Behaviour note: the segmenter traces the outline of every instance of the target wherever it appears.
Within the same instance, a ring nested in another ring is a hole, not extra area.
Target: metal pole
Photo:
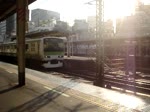
[[[26,24],[26,30],[25,28],[26,34],[29,30],[29,24],[28,26],[29,22],[29,11],[28,4],[28,0],[27,0],[26,5],[27,3],[26,8],[26,22],[25,20]]]
[[[73,35],[70,35],[70,39],[71,43],[70,41],[71,45],[70,44],[71,47],[71,51],[70,49],[71,53],[71,56],[73,56]]]
[[[70,36],[67,36],[67,57],[70,57]]]
[[[27,1],[29,0],[17,0],[16,5],[17,3],[17,51],[18,67],[18,74],[19,86],[21,86],[25,85],[25,36],[26,22],[25,24],[26,20],[26,7],[28,2]]]
[[[104,83],[104,63],[103,65],[104,61],[104,57],[103,54],[104,56],[103,41],[104,25],[103,8],[104,10],[103,5],[104,7],[103,2],[103,0],[96,0],[96,68],[97,66],[96,73],[96,79],[94,83],[95,85],[103,87]]]

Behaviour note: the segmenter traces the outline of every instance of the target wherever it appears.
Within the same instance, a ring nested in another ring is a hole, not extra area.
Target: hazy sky
[[[37,1],[30,5],[29,8],[30,9],[34,9],[39,8],[48,10],[55,11],[60,13],[61,19],[62,20],[66,21],[70,23],[73,22],[73,21],[75,18],[80,19],[87,19],[85,18],[89,15],[95,15],[95,5],[92,6],[84,4],[85,3],[89,1],[90,0],[37,0]]]
[[[91,16],[95,15],[96,11],[95,5],[88,5],[84,3],[86,3],[94,0],[37,0],[37,1],[30,5],[29,8],[30,10],[38,8],[54,11],[59,12],[61,17],[61,20],[69,22],[71,24],[73,23],[74,19],[85,19],[88,17],[86,16]],[[135,7],[135,1],[137,0],[105,0],[105,18],[109,18],[113,19],[117,17],[121,17],[123,16],[130,15],[133,11]],[[150,3],[150,0],[141,0],[144,1],[146,3]],[[92,3],[95,4],[95,2]]]

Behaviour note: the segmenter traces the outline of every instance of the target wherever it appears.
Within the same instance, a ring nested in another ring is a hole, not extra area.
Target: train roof
[[[46,37],[38,38],[26,38],[26,41],[36,41],[49,38],[54,38],[66,40],[66,37],[60,37],[48,36],[44,36]],[[1,44],[4,45],[5,43],[5,45],[9,44],[13,44],[14,43],[15,44],[16,43],[16,39],[14,40],[9,42],[1,43],[0,42],[0,46]]]
[[[61,37],[59,38],[64,37],[68,37],[69,35],[69,33],[57,31],[35,31],[27,33],[26,33],[25,37],[26,35],[26,38],[31,38],[32,39],[37,38],[41,38],[50,36],[55,37]],[[13,39],[17,38],[16,37],[16,35],[11,38]]]

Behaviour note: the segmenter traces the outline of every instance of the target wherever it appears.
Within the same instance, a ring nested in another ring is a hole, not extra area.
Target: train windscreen
[[[44,52],[48,52],[46,53],[51,52],[51,53],[54,52],[63,52],[64,50],[64,43],[63,39],[51,38],[47,38],[45,39],[44,40]]]

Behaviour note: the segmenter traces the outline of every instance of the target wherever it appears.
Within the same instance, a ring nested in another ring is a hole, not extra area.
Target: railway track
[[[134,81],[133,78],[134,77],[128,77],[128,78],[123,74],[124,73],[119,71],[118,73],[116,72],[109,72],[105,73],[104,78],[104,82],[107,84],[109,84],[113,86],[125,89],[128,89],[133,91],[137,90],[141,92],[143,92],[150,93],[150,76],[149,74],[145,74],[141,73],[137,74],[137,78],[136,76]],[[81,79],[81,78],[85,80],[93,82],[96,78],[96,73],[94,72],[92,72],[88,70],[84,70],[80,69],[81,70],[76,69],[72,69],[70,70],[69,68],[69,70],[65,68],[46,69],[37,67],[33,65],[33,66],[28,67],[28,68],[35,69],[35,70],[44,72],[50,74],[48,73],[55,75],[62,76],[60,77],[66,78]],[[134,89],[135,88],[137,89]]]
[[[133,77],[126,77],[122,75],[110,74],[105,74],[104,76],[104,80],[105,84],[109,84],[113,86],[129,90],[142,92],[149,93],[150,93],[150,80],[147,80],[143,78],[139,77],[134,80]],[[75,70],[69,71],[68,69],[68,71],[64,69],[56,69],[52,70],[51,68],[51,70],[56,72],[59,73],[66,74],[68,76],[74,76],[80,78],[84,78],[82,79],[88,80],[93,82],[95,79],[96,73],[83,70]]]

